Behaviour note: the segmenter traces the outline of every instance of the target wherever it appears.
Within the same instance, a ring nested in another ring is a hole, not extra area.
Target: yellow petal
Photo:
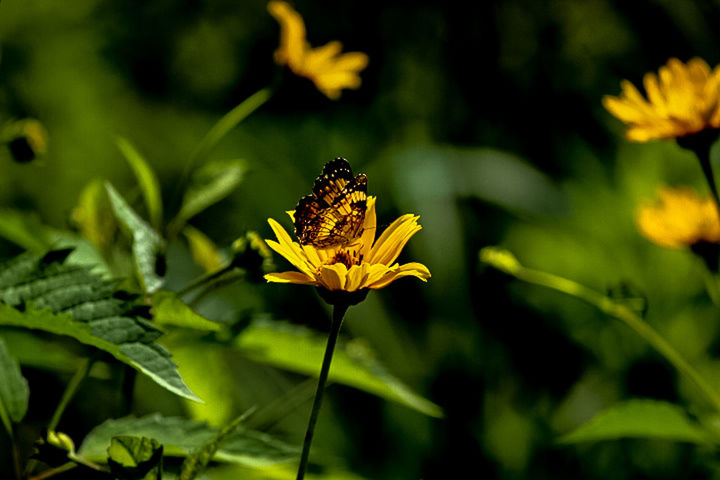
[[[338,263],[335,264],[322,266],[319,273],[319,280],[323,286],[329,290],[343,290],[346,284],[347,268],[344,264]]]
[[[412,262],[401,266],[396,265],[392,267],[378,280],[368,286],[368,288],[375,289],[383,288],[397,279],[407,276],[414,276],[425,282],[431,275],[427,267],[422,264],[416,262]]]
[[[369,57],[365,53],[359,52],[347,52],[340,55],[335,59],[334,68],[337,70],[341,70],[358,72],[366,68],[369,62]]]
[[[275,273],[270,273],[263,276],[267,282],[280,283],[288,283],[312,285],[317,284],[316,280],[300,272],[288,271],[289,272]]]
[[[306,35],[305,26],[302,17],[287,3],[283,1],[270,1],[267,6],[269,13],[279,22],[281,29],[281,35],[279,47],[275,53],[275,58],[277,63],[283,65],[287,65],[292,69],[299,67],[304,61],[306,51],[309,47],[306,41]]]
[[[344,290],[351,292],[363,288],[367,278],[370,264],[364,262],[363,264],[351,266],[347,274],[347,278]]]
[[[299,244],[292,242],[291,238],[279,223],[270,217],[268,221],[278,240],[278,245],[274,242],[268,241],[268,245],[285,258],[298,269],[309,276],[313,276],[315,268],[309,261]]]
[[[300,245],[303,251],[310,264],[315,268],[319,267],[323,263],[320,259],[317,249],[311,245]]]
[[[409,239],[422,228],[417,222],[418,216],[410,214],[406,214],[397,219],[387,228],[376,242],[370,253],[368,261],[371,263],[380,263],[389,265],[396,260],[402,249]]]
[[[376,197],[370,195],[367,200],[367,207],[363,227],[363,232],[360,238],[360,242],[361,246],[358,253],[362,256],[363,259],[367,258],[375,238],[377,225],[375,204],[376,202]]]
[[[342,48],[342,44],[337,41],[332,41],[325,45],[320,47],[310,49],[307,53],[302,67],[303,73],[311,77],[328,69],[333,67],[334,63],[333,58],[341,52]]]

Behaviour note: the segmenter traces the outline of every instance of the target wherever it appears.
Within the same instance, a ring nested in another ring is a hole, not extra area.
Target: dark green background
[[[253,169],[236,193],[191,222],[224,247],[249,229],[270,238],[267,216],[290,225],[283,212],[293,207],[328,160],[341,155],[369,177],[369,193],[377,196],[380,227],[407,211],[420,214],[423,227],[400,258],[425,263],[434,275],[428,284],[407,278],[375,293],[348,313],[343,335],[364,338],[389,370],[445,409],[447,417],[439,421],[346,387],[332,386],[320,420],[316,460],[343,465],[368,479],[544,478],[714,478],[718,475],[713,453],[675,442],[629,440],[572,446],[558,446],[555,439],[619,400],[636,397],[662,398],[702,411],[694,390],[627,328],[571,298],[515,282],[478,264],[477,250],[485,245],[506,244],[526,265],[554,272],[603,290],[626,281],[649,299],[648,320],[710,377],[719,380],[717,313],[703,292],[702,265],[686,252],[662,250],[639,236],[633,224],[633,209],[663,183],[705,186],[692,156],[670,143],[630,145],[622,137],[623,127],[600,106],[603,94],[618,94],[621,78],[638,83],[674,55],[684,61],[698,55],[714,66],[718,58],[720,7],[711,1],[511,1],[489,2],[296,2],[315,47],[335,39],[371,57],[360,87],[333,103],[306,81],[287,74],[274,98],[223,139],[211,158],[245,158]],[[38,162],[21,166],[0,150],[0,205],[37,212],[45,223],[65,229],[81,188],[93,178],[108,178],[131,199],[138,199],[132,174],[115,146],[115,134],[131,140],[159,173],[168,215],[179,205],[174,187],[191,149],[222,114],[277,77],[272,55],[278,41],[278,26],[260,1],[90,1],[3,0],[0,4],[0,117],[37,117],[49,130],[49,153]],[[222,303],[205,305],[207,314],[228,318],[247,310],[326,330],[328,313],[311,287],[243,284],[222,291]],[[123,413],[113,386],[95,380],[83,388],[68,415],[75,420],[64,427],[78,438],[103,419]],[[29,425],[42,426],[68,378],[26,368],[32,387]],[[234,390],[237,410],[264,399],[262,387],[279,375],[238,360]],[[136,411],[184,412],[179,400],[139,387]],[[299,444],[310,406],[307,400],[273,431]],[[199,271],[170,256],[169,273],[177,289]],[[19,252],[18,247],[2,242],[3,258]],[[283,382],[301,381],[285,374]]]

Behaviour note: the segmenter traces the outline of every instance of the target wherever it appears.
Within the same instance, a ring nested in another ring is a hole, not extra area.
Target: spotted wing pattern
[[[321,175],[316,179],[313,188],[313,193],[300,199],[294,213],[296,235],[300,243],[322,248],[339,245],[346,245],[361,235],[367,204],[367,177],[363,173],[353,177],[352,169],[345,158],[336,158],[326,164]]]

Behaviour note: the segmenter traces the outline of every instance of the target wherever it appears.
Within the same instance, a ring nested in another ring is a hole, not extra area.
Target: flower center
[[[332,264],[341,263],[345,265],[349,269],[353,265],[359,265],[362,261],[362,255],[358,255],[356,250],[339,250],[335,255],[335,256],[328,261],[327,264],[332,265]]]

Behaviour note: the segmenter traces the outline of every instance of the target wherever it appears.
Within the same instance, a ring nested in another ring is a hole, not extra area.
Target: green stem
[[[711,150],[713,145],[717,139],[720,129],[706,129],[696,133],[683,136],[676,139],[676,143],[680,146],[693,152],[698,159],[703,173],[707,181],[719,212],[720,214],[720,197],[711,164]]]
[[[710,149],[706,151],[697,151],[695,152],[698,157],[701,168],[710,188],[718,212],[720,215],[720,198],[716,181],[714,176],[710,159]]]
[[[519,264],[509,252],[491,248],[481,250],[481,260],[526,282],[546,287],[578,298],[594,306],[604,313],[622,321],[644,339],[661,354],[681,373],[691,380],[705,396],[715,409],[720,413],[720,397],[707,380],[666,340],[651,326],[640,317],[623,305],[616,303],[611,299],[600,293],[573,281],[548,273],[527,268]]]
[[[209,273],[203,276],[192,282],[175,293],[179,297],[180,297],[196,289],[214,281],[225,274],[231,271],[235,268],[232,263],[216,271]]]
[[[43,480],[51,477],[58,474],[63,473],[77,467],[79,465],[74,462],[69,462],[60,466],[50,469],[46,470],[42,472],[37,475],[31,477],[27,480]]]
[[[350,305],[344,304],[336,304],[333,308],[332,322],[327,344],[319,377],[318,384],[305,437],[296,480],[303,480],[308,461],[311,444],[320,409],[334,350],[345,313]]]
[[[708,295],[715,306],[720,307],[720,289],[718,283],[718,278],[716,274],[710,270],[706,268],[704,277],[705,279],[706,290]]]
[[[180,177],[180,181],[176,184],[178,188],[185,185],[192,170],[197,162],[203,159],[222,138],[231,130],[256,110],[270,99],[273,93],[273,87],[269,86],[256,92],[232,109],[217,121],[200,142],[190,156],[184,167]]]
[[[13,465],[15,476],[17,480],[22,480],[22,472],[20,452],[17,444],[13,439],[12,451],[13,461]]]
[[[48,425],[48,431],[54,431],[59,423],[62,416],[67,406],[72,399],[81,383],[86,377],[88,374],[93,361],[92,359],[86,358],[82,362],[78,369],[68,384],[54,413]]]

